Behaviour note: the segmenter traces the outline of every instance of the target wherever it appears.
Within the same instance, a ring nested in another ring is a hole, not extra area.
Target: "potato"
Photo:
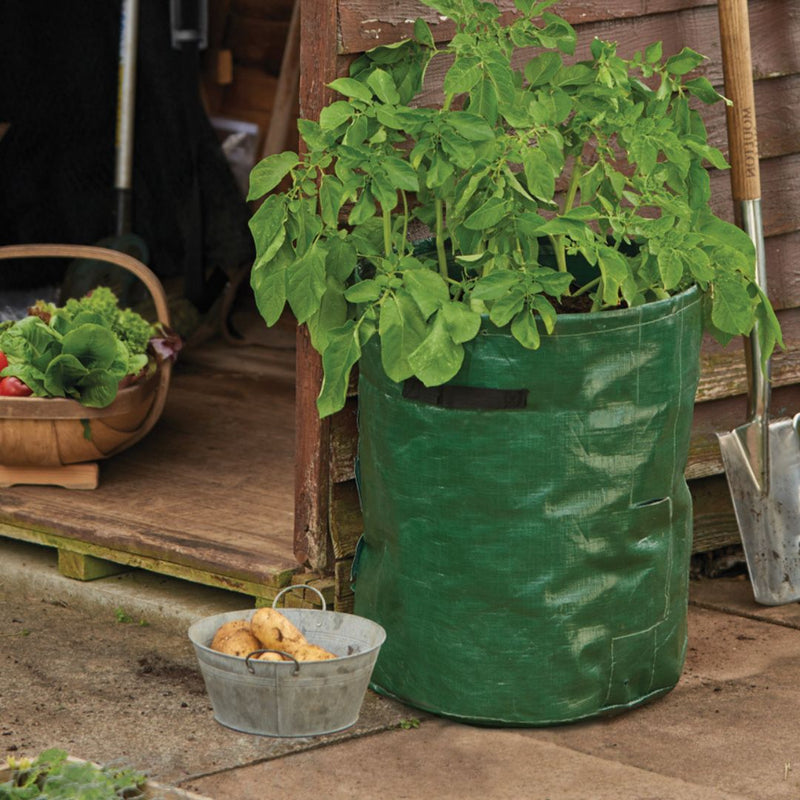
[[[237,631],[244,630],[250,632],[250,623],[246,620],[233,620],[222,625],[218,628],[214,636],[210,645],[211,649],[219,651],[222,641]]]
[[[272,661],[281,662],[286,660],[283,656],[278,653],[274,652],[264,652],[259,654],[256,658],[259,660]]]
[[[268,607],[264,607],[256,610],[251,620],[251,629],[263,648],[280,650],[288,652],[293,654],[295,648],[308,643],[298,628],[291,623],[285,616],[275,609]]]
[[[338,657],[334,654],[329,652],[320,646],[311,643],[307,643],[298,647],[293,650],[291,654],[299,661],[303,662],[308,661],[319,661],[332,659]]]
[[[246,657],[251,652],[261,649],[261,645],[259,641],[249,630],[243,629],[239,629],[234,631],[227,636],[221,639],[217,647],[211,648],[225,654],[242,657]]]

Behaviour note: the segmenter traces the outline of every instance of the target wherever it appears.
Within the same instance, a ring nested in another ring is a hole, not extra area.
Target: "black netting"
[[[114,157],[120,5],[106,0],[71,0],[59,3],[4,0],[0,5],[0,122],[11,123],[0,143],[0,244],[50,242],[94,244],[114,233]],[[171,48],[169,4],[163,0],[141,0],[133,165],[133,232],[143,238],[150,252],[149,266],[161,277],[185,276],[190,287],[218,268],[227,271],[252,259],[247,220],[249,213],[203,109],[198,90],[198,57]],[[64,266],[48,262],[23,261],[0,268],[0,290],[57,282]],[[192,264],[192,250],[196,251],[203,264]]]

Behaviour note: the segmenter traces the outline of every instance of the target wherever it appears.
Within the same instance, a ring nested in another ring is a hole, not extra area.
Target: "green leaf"
[[[468,229],[481,231],[486,230],[494,226],[502,220],[506,215],[508,207],[508,203],[500,198],[492,197],[487,200],[474,212],[464,221],[464,226]]]
[[[387,157],[381,162],[388,176],[396,188],[408,192],[415,192],[419,191],[419,185],[417,173],[409,163],[396,157]]]
[[[335,175],[327,174],[322,177],[319,190],[320,210],[321,216],[324,224],[334,228],[338,223],[338,215],[345,198],[345,190],[341,181]]]
[[[258,309],[268,326],[274,325],[280,317],[286,302],[286,271],[288,264],[293,257],[293,251],[288,246],[283,253],[268,264],[256,264],[251,272],[250,281]]]
[[[369,190],[364,189],[348,215],[348,224],[356,226],[361,225],[376,214],[376,210],[374,198]]]
[[[287,269],[287,282],[286,287],[287,299],[298,322],[302,324],[313,314],[319,310],[321,299],[326,289],[325,270],[325,255],[318,246],[314,246],[306,254],[289,265]]]
[[[61,354],[52,360],[45,371],[43,383],[45,389],[50,396],[59,397],[68,397],[67,390],[73,388],[78,381],[89,374],[89,369],[75,356],[71,354]]]
[[[341,125],[349,121],[354,112],[353,108],[347,101],[335,101],[321,110],[319,121],[320,127],[323,131],[336,129]]]
[[[91,370],[96,369],[104,370],[108,369],[114,360],[117,352],[117,339],[110,329],[99,325],[91,324],[84,324],[65,334],[62,343],[62,354],[75,356],[84,366]]]
[[[745,334],[749,333],[753,323],[753,302],[748,292],[746,282],[739,276],[735,276],[726,271],[720,270],[713,283],[711,320],[720,331],[731,334]]]
[[[665,65],[668,72],[673,75],[680,76],[686,74],[702,64],[705,59],[703,56],[687,47],[684,47],[679,53],[668,58]]]
[[[497,300],[509,292],[512,288],[520,284],[521,277],[519,273],[503,270],[492,272],[480,279],[475,286],[470,296],[477,300]]]
[[[284,198],[278,195],[270,195],[261,205],[250,219],[248,223],[256,247],[256,265],[264,264],[270,261],[282,246],[286,234],[284,226],[287,212]]]
[[[620,288],[629,276],[628,262],[622,254],[611,248],[602,248],[598,254],[598,264],[602,276],[603,294],[603,303],[613,306],[618,305]]]
[[[557,314],[551,303],[544,297],[540,295],[535,295],[532,300],[532,306],[539,314],[545,324],[545,328],[548,334],[552,333],[555,327],[557,320]]]
[[[424,269],[408,269],[403,272],[404,284],[416,303],[425,319],[429,318],[434,312],[445,304],[449,302],[450,296],[447,285],[442,277],[435,271]]]
[[[328,240],[328,251],[326,257],[326,273],[341,282],[346,281],[353,273],[357,265],[357,253],[355,247],[346,239],[336,237]]]
[[[468,111],[485,119],[490,125],[494,125],[497,120],[498,112],[498,102],[497,93],[491,81],[488,77],[483,77],[469,93],[469,100],[466,107]]]
[[[657,256],[659,271],[664,289],[669,290],[675,288],[680,282],[682,278],[684,269],[684,263],[682,259],[681,254],[670,248],[665,248],[660,250]]]
[[[382,69],[376,69],[367,76],[367,83],[374,92],[378,99],[389,105],[397,105],[400,101],[400,97],[395,82],[389,73]]]
[[[535,319],[532,313],[528,309],[524,309],[512,318],[510,329],[513,336],[524,348],[535,350],[540,346],[541,339]]]
[[[661,61],[663,53],[663,47],[661,41],[650,44],[645,51],[644,56],[646,63],[653,65],[657,64]]]
[[[724,97],[718,93],[708,79],[704,77],[699,77],[684,82],[684,88],[704,103],[708,104],[712,104],[724,99]]]
[[[454,172],[454,166],[444,155],[437,151],[434,155],[427,173],[425,181],[426,186],[431,189],[441,187]]]
[[[105,370],[96,369],[90,371],[85,377],[81,379],[73,391],[76,399],[80,399],[81,404],[88,407],[104,408],[112,403],[116,397],[118,390],[118,380]]]
[[[474,339],[477,335],[481,325],[481,315],[458,302],[449,302],[443,305],[439,313],[443,319],[447,330],[454,342],[461,344]]]
[[[443,88],[446,94],[450,95],[461,94],[469,92],[481,78],[482,72],[479,59],[474,56],[458,56],[445,75]]]
[[[492,304],[489,316],[491,321],[498,327],[503,327],[509,323],[515,315],[521,311],[525,302],[525,295],[523,289],[516,287]]]
[[[530,148],[523,154],[523,169],[529,192],[542,200],[551,200],[555,193],[555,175],[549,160],[543,151],[535,148]]]
[[[561,57],[558,53],[548,52],[544,52],[539,55],[527,63],[524,69],[525,77],[531,87],[546,86],[550,84],[553,78],[561,68],[563,63]]]
[[[373,93],[369,88],[359,81],[352,78],[344,77],[336,79],[328,84],[329,87],[347,97],[357,99],[369,103],[372,99]]]
[[[437,312],[425,338],[409,356],[408,361],[416,376],[427,386],[441,385],[454,377],[463,363],[464,353],[463,345],[455,343],[448,332],[442,315]]]
[[[379,299],[383,293],[383,287],[376,281],[372,279],[367,279],[358,282],[345,290],[344,295],[349,302],[360,304],[361,303],[370,303]]]
[[[324,352],[330,341],[330,332],[339,328],[346,323],[348,312],[348,306],[343,294],[345,285],[328,275],[326,290],[320,302],[320,309],[308,319],[306,323],[311,337],[312,346],[319,352]]]
[[[246,200],[252,201],[262,197],[276,187],[291,170],[300,163],[297,153],[287,151],[269,156],[257,163],[251,171],[249,178],[249,192]]]
[[[345,405],[351,370],[361,356],[361,348],[357,330],[354,320],[348,320],[342,327],[330,333],[328,345],[322,354],[323,378],[321,389],[317,401],[317,410],[322,419],[342,409]]]
[[[435,48],[435,42],[430,28],[427,22],[421,18],[418,17],[414,23],[414,38],[422,44],[430,48]]]
[[[485,119],[475,114],[463,111],[451,111],[445,119],[447,125],[460,134],[463,138],[473,142],[489,141],[493,140],[495,136],[495,132]]]
[[[381,357],[384,370],[389,378],[396,382],[400,382],[411,376],[414,371],[408,360],[410,355],[422,342],[427,332],[426,324],[418,307],[411,295],[401,290],[395,293],[388,295],[381,308],[379,324],[379,331],[381,342]]]

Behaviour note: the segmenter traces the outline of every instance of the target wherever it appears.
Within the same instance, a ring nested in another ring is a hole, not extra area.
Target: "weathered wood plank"
[[[354,608],[354,593],[351,585],[350,576],[353,558],[347,558],[336,561],[334,570],[335,584],[335,610],[345,612],[352,612]]]
[[[323,571],[332,567],[332,554],[328,523],[330,440],[330,419],[320,420],[316,408],[316,401],[322,382],[321,358],[311,347],[307,329],[302,325],[298,330],[296,367],[297,371],[296,409],[297,429],[295,475],[295,522],[294,545],[296,557],[302,563],[309,563],[312,568]],[[300,116],[309,119],[317,119],[321,108],[332,99],[333,93],[326,85],[336,76],[339,65],[336,40],[337,20],[337,4],[328,0],[302,0],[300,7],[301,64],[300,81]]]
[[[330,530],[335,558],[339,559],[352,556],[355,551],[357,541],[362,534],[364,528],[357,488],[354,479],[346,482],[331,485],[330,518]]]
[[[115,562],[61,548],[58,551],[58,569],[63,576],[82,581],[90,581],[126,572],[129,568]]]
[[[693,500],[693,553],[707,552],[732,545],[740,544],[740,536],[725,475],[721,475],[690,481],[689,485]]]
[[[420,16],[433,27],[435,38],[439,41],[448,40],[453,35],[453,27],[446,19],[442,19],[433,11],[415,0],[394,0],[390,3],[385,0],[339,0],[340,32],[340,52],[351,53],[388,43],[410,36],[413,30],[413,20]],[[641,0],[618,0],[614,4],[597,0],[579,0],[575,2],[562,2],[550,9],[575,25],[604,20],[638,17],[644,13],[663,14],[711,4],[711,0],[654,0],[643,7]],[[511,14],[515,8],[513,0],[500,0],[496,3],[503,11]]]
[[[348,398],[345,408],[338,414],[334,416],[331,423],[330,457],[330,476],[333,483],[351,480],[354,476],[354,461],[356,456],[357,440],[357,401],[355,396]]]
[[[794,110],[800,105],[800,75],[786,76],[756,81],[754,86],[758,135],[759,152],[762,159],[797,153],[800,149],[800,119]],[[720,106],[712,106],[702,110],[710,142],[728,155],[727,129],[724,111]]]
[[[212,562],[204,568],[197,568],[172,560],[158,559],[135,552],[115,549],[76,538],[57,535],[45,530],[21,527],[0,521],[0,536],[35,544],[58,548],[127,566],[146,570],[197,583],[253,596],[271,599],[280,589],[289,584],[295,572],[294,568],[282,570],[256,581],[234,575],[221,569],[216,571]]]

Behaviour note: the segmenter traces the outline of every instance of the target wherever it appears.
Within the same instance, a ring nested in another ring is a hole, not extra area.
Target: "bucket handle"
[[[272,609],[276,608],[278,600],[287,592],[294,589],[309,589],[316,593],[321,601],[323,611],[327,610],[327,605],[324,596],[316,587],[306,584],[295,584],[286,587],[280,591],[278,593],[275,597],[272,604]]]
[[[255,674],[255,669],[250,662],[251,658],[260,654],[269,652],[273,653],[277,653],[285,658],[294,662],[294,669],[292,674],[295,675],[299,674],[299,670],[300,668],[298,660],[290,654],[284,651],[269,649],[261,649],[250,652],[245,659],[246,668],[251,674]],[[274,664],[279,662],[270,662]]]

